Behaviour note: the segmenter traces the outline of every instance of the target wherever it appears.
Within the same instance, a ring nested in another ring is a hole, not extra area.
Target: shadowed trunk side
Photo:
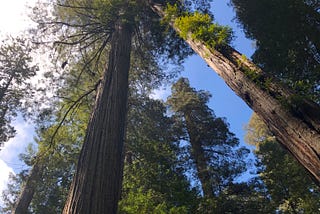
[[[132,29],[130,25],[125,23],[118,23],[115,27],[115,31],[112,36],[108,65],[100,88],[98,92],[95,106],[86,133],[84,144],[79,159],[76,172],[70,189],[68,198],[63,213],[80,213],[84,214],[88,213],[116,213],[121,190],[123,170],[123,153],[125,133],[125,126],[127,110],[128,82],[128,76],[130,65],[130,60]]]
[[[284,145],[305,168],[309,171],[317,185],[320,186],[320,108],[317,104],[305,99],[300,99],[298,107],[291,109],[291,98],[296,97],[293,93],[273,78],[267,84],[268,76],[252,62],[244,58],[239,52],[228,46],[220,51],[215,50],[206,46],[203,42],[195,40],[188,36],[186,41],[195,52],[200,55],[213,70],[221,77],[222,77],[229,87],[257,113],[277,138],[280,143]],[[164,8],[158,4],[150,3],[151,8],[161,17],[165,16]],[[246,74],[246,70],[253,71],[260,76],[261,82],[255,81]],[[172,20],[171,25],[179,34],[180,31]]]

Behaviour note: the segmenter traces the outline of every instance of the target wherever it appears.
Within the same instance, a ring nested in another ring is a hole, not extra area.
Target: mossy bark
[[[206,46],[203,42],[194,40],[190,37],[184,40],[189,44],[192,49],[203,58],[206,62],[219,76],[223,78],[227,85],[254,110],[267,125],[277,138],[311,174],[315,182],[320,186],[320,108],[317,104],[305,99],[299,101],[300,105],[293,110],[283,105],[283,100],[289,99],[295,95],[280,83],[274,79],[270,81],[269,77],[259,68],[253,63],[248,60],[244,60],[242,55],[231,47],[226,46],[218,51]],[[258,73],[262,79],[268,79],[268,88],[263,84],[257,84],[256,80],[252,80],[245,72],[243,68],[249,69]],[[165,13],[161,5],[151,3],[150,6],[159,16],[164,17]],[[172,27],[179,33],[179,29],[171,22]],[[238,65],[241,61],[241,66]]]

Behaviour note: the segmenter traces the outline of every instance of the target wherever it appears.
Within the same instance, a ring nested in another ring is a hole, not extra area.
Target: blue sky
[[[210,91],[213,96],[210,101],[209,105],[214,111],[217,116],[222,117],[226,117],[231,129],[243,143],[244,135],[245,134],[243,128],[246,123],[247,124],[252,113],[251,109],[225,84],[224,80],[217,75],[199,56],[194,56],[185,62],[185,71],[182,75],[189,78],[191,85],[196,88]],[[239,25],[233,21],[235,15],[232,7],[227,6],[228,0],[215,0],[212,4],[213,12],[214,10],[215,21],[222,25],[228,25],[235,31],[235,39],[233,42],[233,46],[241,53],[249,57],[251,56],[254,50],[252,41],[245,38],[244,33],[239,29]]]
[[[210,99],[209,106],[215,113],[219,117],[225,117],[230,126],[230,131],[234,133],[239,139],[242,146],[246,146],[249,148],[253,148],[252,146],[248,146],[244,141],[245,132],[244,127],[248,122],[253,112],[244,101],[243,101],[229,88],[222,78],[217,75],[212,68],[208,67],[204,60],[196,54],[185,61],[184,66],[184,70],[181,75],[188,78],[191,86],[196,88],[199,90],[207,90],[212,94],[212,98]],[[244,32],[239,28],[239,24],[234,20],[235,14],[232,7],[228,6],[229,0],[213,0],[212,6],[216,23],[223,25],[228,25],[234,30],[235,38],[232,44],[236,50],[250,58],[254,51],[254,42],[245,38]],[[254,168],[252,168],[240,178],[245,180],[250,176],[249,172],[253,170],[254,172]],[[252,153],[249,156],[252,160],[254,157]],[[167,90],[167,94],[168,96],[171,90]]]
[[[255,147],[247,145],[244,141],[245,133],[244,127],[248,122],[253,112],[244,101],[243,101],[229,88],[222,78],[217,75],[212,68],[208,67],[204,60],[197,55],[193,55],[186,60],[184,64],[184,70],[181,74],[182,77],[186,77],[190,80],[190,85],[198,90],[204,90],[208,91],[212,94],[212,98],[210,99],[209,106],[214,111],[216,116],[220,117],[224,117],[229,124],[230,130],[232,132],[240,139],[240,146],[245,146],[252,150]],[[250,58],[254,51],[254,42],[248,39],[246,39],[244,33],[234,19],[235,15],[232,7],[228,6],[229,0],[213,0],[212,6],[215,18],[215,21],[222,25],[227,25],[233,29],[235,34],[235,38],[232,45],[236,50]],[[248,157],[249,165],[248,171],[239,178],[240,181],[244,181],[252,177],[251,172],[255,172],[255,168],[252,164],[255,157],[252,152]],[[170,86],[168,88],[157,91],[154,97],[164,99],[170,95]]]
[[[215,72],[210,68],[206,64],[200,57],[194,55],[186,60],[184,65],[185,69],[181,75],[188,78],[192,87],[209,91],[213,96],[210,101],[209,105],[214,111],[217,116],[221,117],[225,117],[230,125],[230,129],[240,140],[244,146],[244,125],[248,122],[252,112],[246,104],[239,98],[235,94]],[[34,132],[31,124],[24,123],[20,120],[16,120],[15,125],[19,134],[15,138],[5,144],[5,148],[0,151],[0,191],[1,193],[7,181],[8,172],[18,172],[24,167],[18,160],[18,154],[24,151],[27,144],[32,142]],[[5,33],[16,34],[29,25],[23,12],[25,11],[24,6],[33,4],[36,0],[11,0],[1,4],[0,12],[0,35]],[[215,16],[216,22],[223,25],[229,25],[235,32],[235,38],[233,45],[237,50],[247,56],[251,56],[254,50],[252,41],[245,39],[244,34],[235,22],[231,21],[234,17],[233,9],[227,5],[230,0],[215,0],[212,4]],[[171,88],[166,90],[157,92],[157,96],[167,96]],[[11,19],[11,23],[7,22]]]
[[[13,123],[17,131],[16,137],[5,143],[5,147],[1,148],[0,155],[0,195],[2,194],[2,190],[5,188],[8,178],[9,172],[19,172],[26,167],[19,161],[18,155],[22,152],[24,152],[26,147],[29,143],[33,141],[33,129],[32,125],[25,122],[20,118],[17,118]],[[0,13],[0,38],[2,38],[6,35],[11,34],[9,35],[15,36],[19,35],[23,30],[30,26],[31,23],[29,19],[26,14],[26,5],[31,6],[37,0],[11,0],[1,2]],[[1,196],[0,198],[0,206],[1,204]]]
[[[223,79],[216,74],[212,68],[208,67],[204,60],[197,55],[190,56],[184,64],[184,70],[181,75],[188,78],[192,87],[203,90],[209,91],[213,96],[210,100],[209,105],[218,117],[225,117],[230,125],[230,130],[237,135],[243,145],[244,145],[244,127],[248,122],[252,114],[252,110],[227,86]],[[246,39],[244,34],[237,23],[233,20],[235,15],[232,7],[228,6],[229,0],[213,0],[212,6],[215,18],[215,21],[222,25],[228,25],[234,30],[235,38],[232,44],[239,52],[249,57],[253,54],[254,50],[253,41]],[[157,97],[167,97],[170,93],[170,88],[168,88],[164,91],[158,92]]]

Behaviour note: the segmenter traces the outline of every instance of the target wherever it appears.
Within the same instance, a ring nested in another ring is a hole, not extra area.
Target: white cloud
[[[5,190],[6,189],[9,176],[10,173],[14,173],[12,168],[9,167],[4,161],[0,159],[0,195],[2,195],[3,190]],[[0,206],[3,202],[1,196],[0,198]]]
[[[3,34],[17,34],[22,31],[31,26],[33,24],[32,23],[27,13],[27,7],[35,4],[36,0],[8,0],[10,1],[5,1],[1,2],[0,13],[0,33]]]
[[[27,145],[33,141],[34,129],[32,125],[25,122],[20,118],[14,122],[14,126],[17,132],[16,136],[5,143],[3,148],[1,148],[0,155],[0,206],[2,202],[1,198],[2,192],[6,188],[10,172],[17,173],[26,168],[26,166],[19,160],[18,155],[25,151]]]
[[[24,151],[27,144],[32,142],[32,138],[34,133],[32,126],[18,119],[14,124],[17,131],[17,136],[4,144],[6,145],[1,149],[0,154],[0,195],[6,187],[8,179],[9,173],[19,172],[23,167],[22,163],[18,160],[18,154]],[[0,9],[0,36],[9,35],[17,35],[28,28],[33,24],[28,16],[28,11],[27,7],[33,6],[37,0],[11,0],[7,1],[2,1]],[[0,203],[2,203],[1,198]]]
[[[5,162],[12,163],[16,163],[18,160],[17,154],[19,154],[25,151],[26,146],[33,141],[34,129],[32,125],[26,122],[25,122],[20,118],[18,118],[13,124],[17,132],[17,135],[4,144],[4,146],[0,152],[0,159],[4,160]]]
[[[166,100],[167,98],[171,93],[170,89],[168,88],[162,88],[154,90],[150,96],[151,98],[161,100]]]

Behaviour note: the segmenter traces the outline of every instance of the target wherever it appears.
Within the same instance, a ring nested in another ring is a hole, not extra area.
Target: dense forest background
[[[2,193],[3,203],[1,213],[75,213],[81,210],[102,210],[109,213],[317,213],[320,208],[320,193],[317,181],[294,157],[287,149],[261,117],[253,114],[246,127],[246,147],[230,129],[227,118],[216,116],[215,109],[209,108],[209,102],[216,94],[194,87],[189,79],[180,75],[183,70],[183,62],[195,53],[185,42],[190,32],[193,39],[202,41],[207,46],[226,54],[235,37],[231,28],[214,22],[215,9],[210,7],[210,1],[168,1],[165,17],[160,21],[159,15],[143,1],[69,1],[39,1],[33,11],[31,16],[38,26],[21,37],[5,39],[0,48],[1,69],[0,114],[0,142],[4,143],[15,136],[16,131],[11,121],[19,115],[32,122],[36,128],[34,140],[20,158],[29,167],[10,177],[7,189]],[[303,118],[305,99],[314,106],[319,105],[320,55],[319,33],[320,14],[318,1],[297,0],[291,1],[243,1],[231,0],[230,5],[235,12],[237,23],[255,44],[255,51],[250,59],[268,74],[268,79],[242,67],[249,56],[242,55],[243,62],[235,62],[254,83],[268,92],[273,92],[273,80],[285,85],[295,94],[279,101],[288,111]],[[159,100],[153,98],[152,93],[164,87],[171,88],[167,99]],[[310,126],[317,127],[319,111],[307,113]],[[44,66],[34,61],[36,54],[48,55],[48,65]],[[171,18],[176,16],[180,17],[175,24],[181,31],[179,36],[170,26]],[[37,84],[29,80],[36,77],[41,81]],[[252,148],[253,163],[248,157],[251,151],[247,148]],[[254,101],[244,96],[247,104]],[[96,203],[85,201],[102,201]]]

